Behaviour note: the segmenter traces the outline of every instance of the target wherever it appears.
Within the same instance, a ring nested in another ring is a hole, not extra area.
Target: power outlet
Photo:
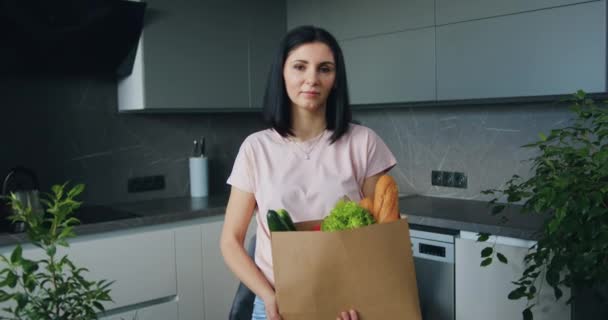
[[[460,188],[467,188],[467,178],[466,174],[462,172],[440,171],[436,170],[432,170],[431,180],[431,184],[435,186],[451,187]]]
[[[444,186],[443,177],[442,171],[439,171],[433,170],[432,173],[431,181],[432,185],[437,186]]]
[[[455,172],[454,175],[454,187],[466,189],[467,187],[467,177],[465,173],[461,172]]]
[[[452,187],[455,185],[455,181],[454,172],[444,171],[443,174],[444,186],[448,187]]]
[[[136,177],[128,179],[128,192],[131,193],[150,191],[159,190],[163,190],[165,187],[165,182],[164,175],[157,175],[153,176]]]

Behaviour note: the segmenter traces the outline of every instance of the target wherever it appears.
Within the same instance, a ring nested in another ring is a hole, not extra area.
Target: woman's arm
[[[238,278],[250,289],[267,304],[273,305],[276,303],[274,290],[263,274],[248,255],[244,247],[244,240],[256,203],[254,195],[234,187],[232,187],[226,211],[224,223],[220,241],[221,252],[227,265]],[[272,319],[271,314],[268,309],[269,315],[269,319]],[[278,317],[278,313],[274,316]]]

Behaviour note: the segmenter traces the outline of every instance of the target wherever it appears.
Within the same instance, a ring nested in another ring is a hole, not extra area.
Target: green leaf
[[[508,295],[508,299],[511,300],[517,300],[525,296],[525,287],[521,286],[523,287],[518,287],[518,288],[511,291]]]
[[[11,272],[8,273],[5,280],[6,284],[11,288],[15,288],[18,278],[16,274],[11,271]]]
[[[563,296],[563,292],[562,291],[559,287],[555,286],[554,288],[553,286],[554,292],[554,293],[556,300],[558,300]]]
[[[56,246],[54,245],[50,245],[52,246],[47,247],[46,251],[48,256],[52,257],[55,256],[56,252]]]
[[[53,192],[56,199],[60,199],[63,195],[63,190],[65,186],[65,184],[63,185],[54,185],[51,187],[52,191]]]
[[[477,233],[478,237],[477,241],[480,242],[484,242],[488,240],[490,235],[489,233]]]
[[[10,294],[3,290],[0,290],[0,302],[4,302],[10,300],[12,298],[12,294]]]
[[[492,258],[490,257],[491,258],[487,258],[483,260],[480,264],[480,266],[485,267],[491,264],[492,262]]]
[[[84,184],[78,184],[72,188],[68,193],[68,197],[71,198],[72,198],[82,193],[83,192],[85,187]]]
[[[543,133],[539,133],[539,136],[542,141],[546,141],[547,139],[547,138]]]
[[[482,258],[486,258],[492,255],[493,251],[493,248],[491,247],[485,247],[481,252],[481,256]]]
[[[22,247],[19,245],[17,245],[15,249],[13,251],[11,255],[11,263],[17,265],[19,265],[22,259]]]
[[[68,227],[64,228],[58,237],[58,239],[62,239],[62,240],[67,238],[74,237],[75,235],[72,227]]]
[[[38,264],[33,261],[24,259],[22,261],[22,265],[24,273],[29,274],[38,270]]]
[[[497,252],[497,257],[499,261],[505,264],[509,263],[508,262],[507,258],[501,253],[499,252]]]

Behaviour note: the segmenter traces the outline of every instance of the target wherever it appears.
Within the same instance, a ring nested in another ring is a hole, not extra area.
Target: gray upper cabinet
[[[435,99],[435,27],[395,33],[372,37],[341,41],[345,57],[351,104],[391,103],[407,101],[427,101]]]
[[[321,24],[337,38],[341,40],[394,32],[432,26],[434,25],[434,0],[429,0],[328,0],[321,1],[320,10]]]
[[[322,0],[309,0],[305,1],[301,0],[286,0],[287,20],[287,28],[292,29],[295,27],[303,25],[313,25],[322,27],[321,18],[321,13],[320,9]]]
[[[606,9],[604,1],[567,6],[441,26],[437,28],[437,96],[439,100],[487,98],[563,94],[570,94],[580,88],[588,92],[604,92],[606,88]]]
[[[284,1],[274,1],[250,1],[252,8],[252,12],[260,12],[264,14],[252,14],[251,18],[251,26],[249,29],[249,35],[250,79],[249,83],[250,93],[250,106],[257,109],[261,108],[269,70],[278,49],[280,39],[284,36],[286,29],[286,7]]]
[[[133,71],[130,76],[119,80],[118,94],[120,111],[149,109],[154,110],[231,110],[252,108],[257,97],[252,94],[260,90],[257,86],[261,77],[260,65],[268,63],[270,52],[268,43],[264,40],[278,42],[276,35],[284,31],[285,19],[283,2],[277,0],[267,1],[262,5],[273,10],[251,10],[253,5],[248,0],[186,0],[178,1],[148,0],[148,12]],[[268,31],[275,26],[278,31]]]
[[[584,2],[588,2],[590,0],[482,0],[436,0],[436,21],[438,25],[490,17],[496,16],[523,12]]]

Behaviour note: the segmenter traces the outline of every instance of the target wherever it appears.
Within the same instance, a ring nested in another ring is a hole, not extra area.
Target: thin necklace
[[[314,138],[314,141],[310,147],[306,150],[300,146],[298,142],[294,141],[290,136],[288,139],[294,145],[303,153],[306,160],[310,160],[310,155],[317,145],[322,139],[322,138],[325,134],[325,130],[316,138]]]

